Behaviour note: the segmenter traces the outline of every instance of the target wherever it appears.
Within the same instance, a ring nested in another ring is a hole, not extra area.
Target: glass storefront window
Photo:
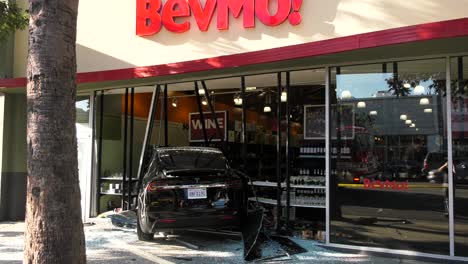
[[[325,140],[326,136],[325,101],[325,79],[326,73],[325,68],[290,72],[289,112],[290,122],[290,153],[291,157],[290,182],[291,226],[298,236],[304,239],[313,239],[321,241],[325,240],[326,188],[326,157]]]
[[[439,254],[449,254],[449,232],[447,202],[447,183],[443,166],[447,159],[447,145],[445,109],[445,60],[441,59],[425,60],[354,66],[339,67],[332,69],[330,94],[331,104],[331,148],[330,209],[331,222],[330,239],[332,243],[407,250]]]
[[[452,148],[453,162],[454,202],[454,218],[455,224],[454,228],[455,236],[455,255],[468,257],[468,132],[468,57],[451,58],[451,68],[452,78],[451,87],[452,95],[451,99],[452,107],[451,111],[452,127]]]

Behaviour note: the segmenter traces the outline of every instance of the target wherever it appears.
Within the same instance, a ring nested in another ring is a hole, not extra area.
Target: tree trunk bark
[[[29,0],[29,48],[27,74],[27,140],[28,146],[27,167],[28,173],[24,262],[28,264],[37,263],[51,264],[60,263],[86,263],[83,225],[81,219],[80,196],[77,159],[77,148],[75,123],[76,67],[76,56],[75,49],[78,0]]]

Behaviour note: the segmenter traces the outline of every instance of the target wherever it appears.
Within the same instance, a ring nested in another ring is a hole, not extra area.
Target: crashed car
[[[138,196],[137,217],[137,233],[140,240],[147,241],[152,240],[155,232],[164,232],[192,228],[216,228],[239,227],[242,216],[246,214],[247,200],[247,194],[245,193],[247,182],[242,176],[231,169],[227,160],[221,151],[217,149],[204,147],[164,147],[162,148],[154,148],[149,164],[142,180]]]

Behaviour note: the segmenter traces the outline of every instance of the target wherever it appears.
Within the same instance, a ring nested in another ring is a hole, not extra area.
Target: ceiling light
[[[246,87],[245,90],[248,91],[252,91],[257,89],[257,87]]]
[[[199,88],[198,91],[199,95],[205,95],[205,90],[203,88]]]
[[[406,83],[402,86],[405,86],[403,87],[407,89],[411,88],[411,84],[410,83]]]
[[[235,105],[242,105],[243,101],[241,97],[239,95],[235,95],[234,100]]]
[[[416,131],[419,131],[419,128],[416,128]]]
[[[426,108],[425,110],[424,108],[424,113],[431,113],[434,111],[430,108]]]
[[[208,103],[206,99],[204,98],[203,97],[201,104],[202,102],[202,105],[206,106]]]
[[[360,102],[358,102],[357,107],[360,108],[366,108],[366,103],[362,101]]]
[[[416,126],[414,123],[409,126],[412,128],[416,127]]]
[[[172,102],[172,106],[175,107],[177,107],[178,103],[176,98],[173,98]]]
[[[370,113],[369,114],[373,116],[375,116],[379,113],[378,112],[374,110],[375,111],[370,111]]]
[[[414,90],[414,94],[420,94],[418,95],[423,94],[424,94],[425,90],[424,86],[419,85],[417,86],[416,86]]]
[[[352,95],[350,91],[349,90],[345,90],[343,91],[342,91],[341,95],[341,99],[351,99],[352,97]]]
[[[403,114],[401,115],[400,116],[400,120],[404,120],[403,121],[407,120],[407,115]]]
[[[283,91],[281,94],[281,102],[287,102],[287,95],[286,91]]]
[[[264,106],[264,112],[267,113],[271,112],[271,107],[269,105],[265,105],[267,106]]]
[[[420,101],[420,105],[429,105],[429,103],[430,103],[428,98],[421,98]]]
[[[406,119],[405,124],[411,125],[409,124],[412,124],[412,120],[407,120]]]

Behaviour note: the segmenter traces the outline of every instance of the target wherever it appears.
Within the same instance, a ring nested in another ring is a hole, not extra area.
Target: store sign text
[[[364,179],[364,189],[375,189],[396,190],[408,190],[408,181],[404,182],[390,181],[388,180],[384,181],[376,180]]]
[[[202,122],[204,122],[204,126],[207,135],[207,139],[211,141],[220,141],[226,139],[227,127],[226,128],[227,112],[225,111],[216,112],[216,121],[212,116],[211,112],[207,112],[203,114],[203,121],[199,113],[189,113],[189,142],[204,142],[204,137],[203,126]],[[216,125],[217,120],[219,127],[221,131],[221,135],[219,135]]]
[[[270,0],[206,0],[204,7],[199,0],[168,0],[163,4],[163,0],[137,0],[136,21],[136,35],[143,36],[153,35],[159,32],[163,26],[169,31],[179,33],[187,32],[190,28],[191,24],[188,18],[193,14],[198,27],[202,31],[207,31],[216,11],[217,11],[216,23],[218,30],[225,30],[229,29],[229,18],[230,14],[235,18],[239,18],[242,12],[243,16],[243,24],[244,28],[251,28],[255,27],[255,18],[267,26],[276,26],[281,24],[288,20],[291,25],[297,25],[301,23],[302,19],[300,10],[303,0],[274,0],[277,4],[276,13],[272,14],[270,11]]]

